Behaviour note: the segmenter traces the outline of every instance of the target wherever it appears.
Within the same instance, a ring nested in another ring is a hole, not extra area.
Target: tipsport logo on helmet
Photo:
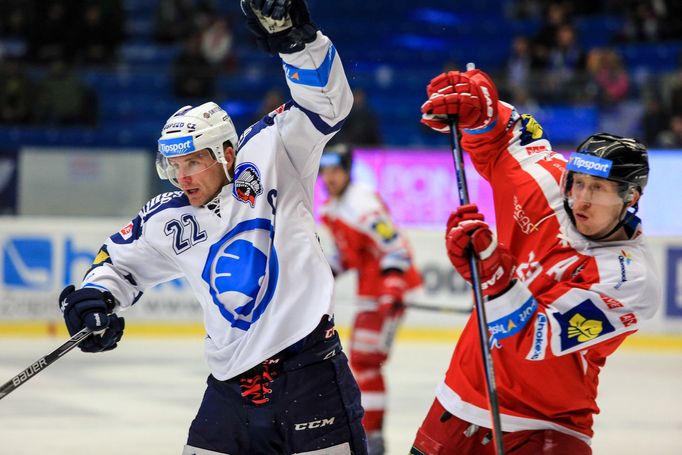
[[[600,158],[591,155],[576,153],[572,153],[566,168],[567,170],[591,175],[604,178],[608,178],[613,164],[611,160]]]
[[[158,150],[160,154],[166,157],[171,157],[184,155],[196,151],[192,136],[184,136],[182,137],[167,139],[159,139],[158,144]]]
[[[277,286],[279,271],[278,257],[273,244],[274,228],[269,219],[258,218],[241,222],[210,248],[201,277],[208,285],[212,300],[223,317],[229,322],[231,327],[246,331],[260,318],[271,302]]]

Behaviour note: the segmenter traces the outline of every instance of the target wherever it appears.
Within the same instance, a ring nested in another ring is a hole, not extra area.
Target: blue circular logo
[[[203,280],[208,284],[213,302],[218,308],[221,314],[232,326],[246,331],[260,318],[272,299],[277,285],[279,267],[277,255],[273,244],[274,234],[274,227],[269,219],[259,218],[241,222],[211,246],[202,274]]]

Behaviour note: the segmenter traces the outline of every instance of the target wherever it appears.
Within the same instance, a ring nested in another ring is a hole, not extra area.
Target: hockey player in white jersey
[[[202,307],[206,332],[205,349],[210,372],[203,401],[191,426],[183,454],[366,454],[359,390],[353,378],[333,324],[332,292],[334,283],[332,273],[316,237],[312,213],[313,189],[324,144],[338,131],[352,106],[352,96],[335,46],[312,24],[304,0],[241,0],[249,26],[265,50],[280,54],[293,99],[247,129],[239,140],[229,115],[214,102],[181,108],[167,120],[159,139],[158,174],[183,190],[160,195],[148,202],[133,220],[106,241],[79,289],[69,285],[59,298],[70,334],[86,326],[105,333],[88,338],[80,348],[92,352],[114,349],[123,332],[123,319],[113,314],[136,303],[146,289],[158,283],[185,276]]]

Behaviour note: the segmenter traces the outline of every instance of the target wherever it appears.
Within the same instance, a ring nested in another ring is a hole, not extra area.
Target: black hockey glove
[[[88,326],[93,332],[105,331],[101,333],[96,333],[87,338],[78,345],[83,352],[100,352],[115,349],[122,336],[125,325],[124,319],[110,312],[115,308],[115,300],[110,292],[103,292],[93,288],[86,288],[75,290],[74,285],[69,285],[61,293],[59,298],[60,308],[64,316],[67,328],[71,336]]]
[[[315,40],[318,27],[311,21],[305,0],[241,0],[241,8],[247,19],[247,25],[256,38],[259,46],[269,53],[293,53],[303,50],[306,44]]]

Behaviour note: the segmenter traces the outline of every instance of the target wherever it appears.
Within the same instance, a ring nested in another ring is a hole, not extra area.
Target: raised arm
[[[241,4],[251,30],[255,35],[260,46],[269,52],[279,54],[293,99],[272,115],[272,121],[278,125],[278,131],[289,157],[301,174],[315,176],[323,146],[340,129],[352,106],[352,94],[336,49],[329,39],[319,31],[318,27],[312,22],[304,0],[242,0]],[[255,125],[243,135],[242,144],[248,141],[251,135],[256,134],[258,129]]]

